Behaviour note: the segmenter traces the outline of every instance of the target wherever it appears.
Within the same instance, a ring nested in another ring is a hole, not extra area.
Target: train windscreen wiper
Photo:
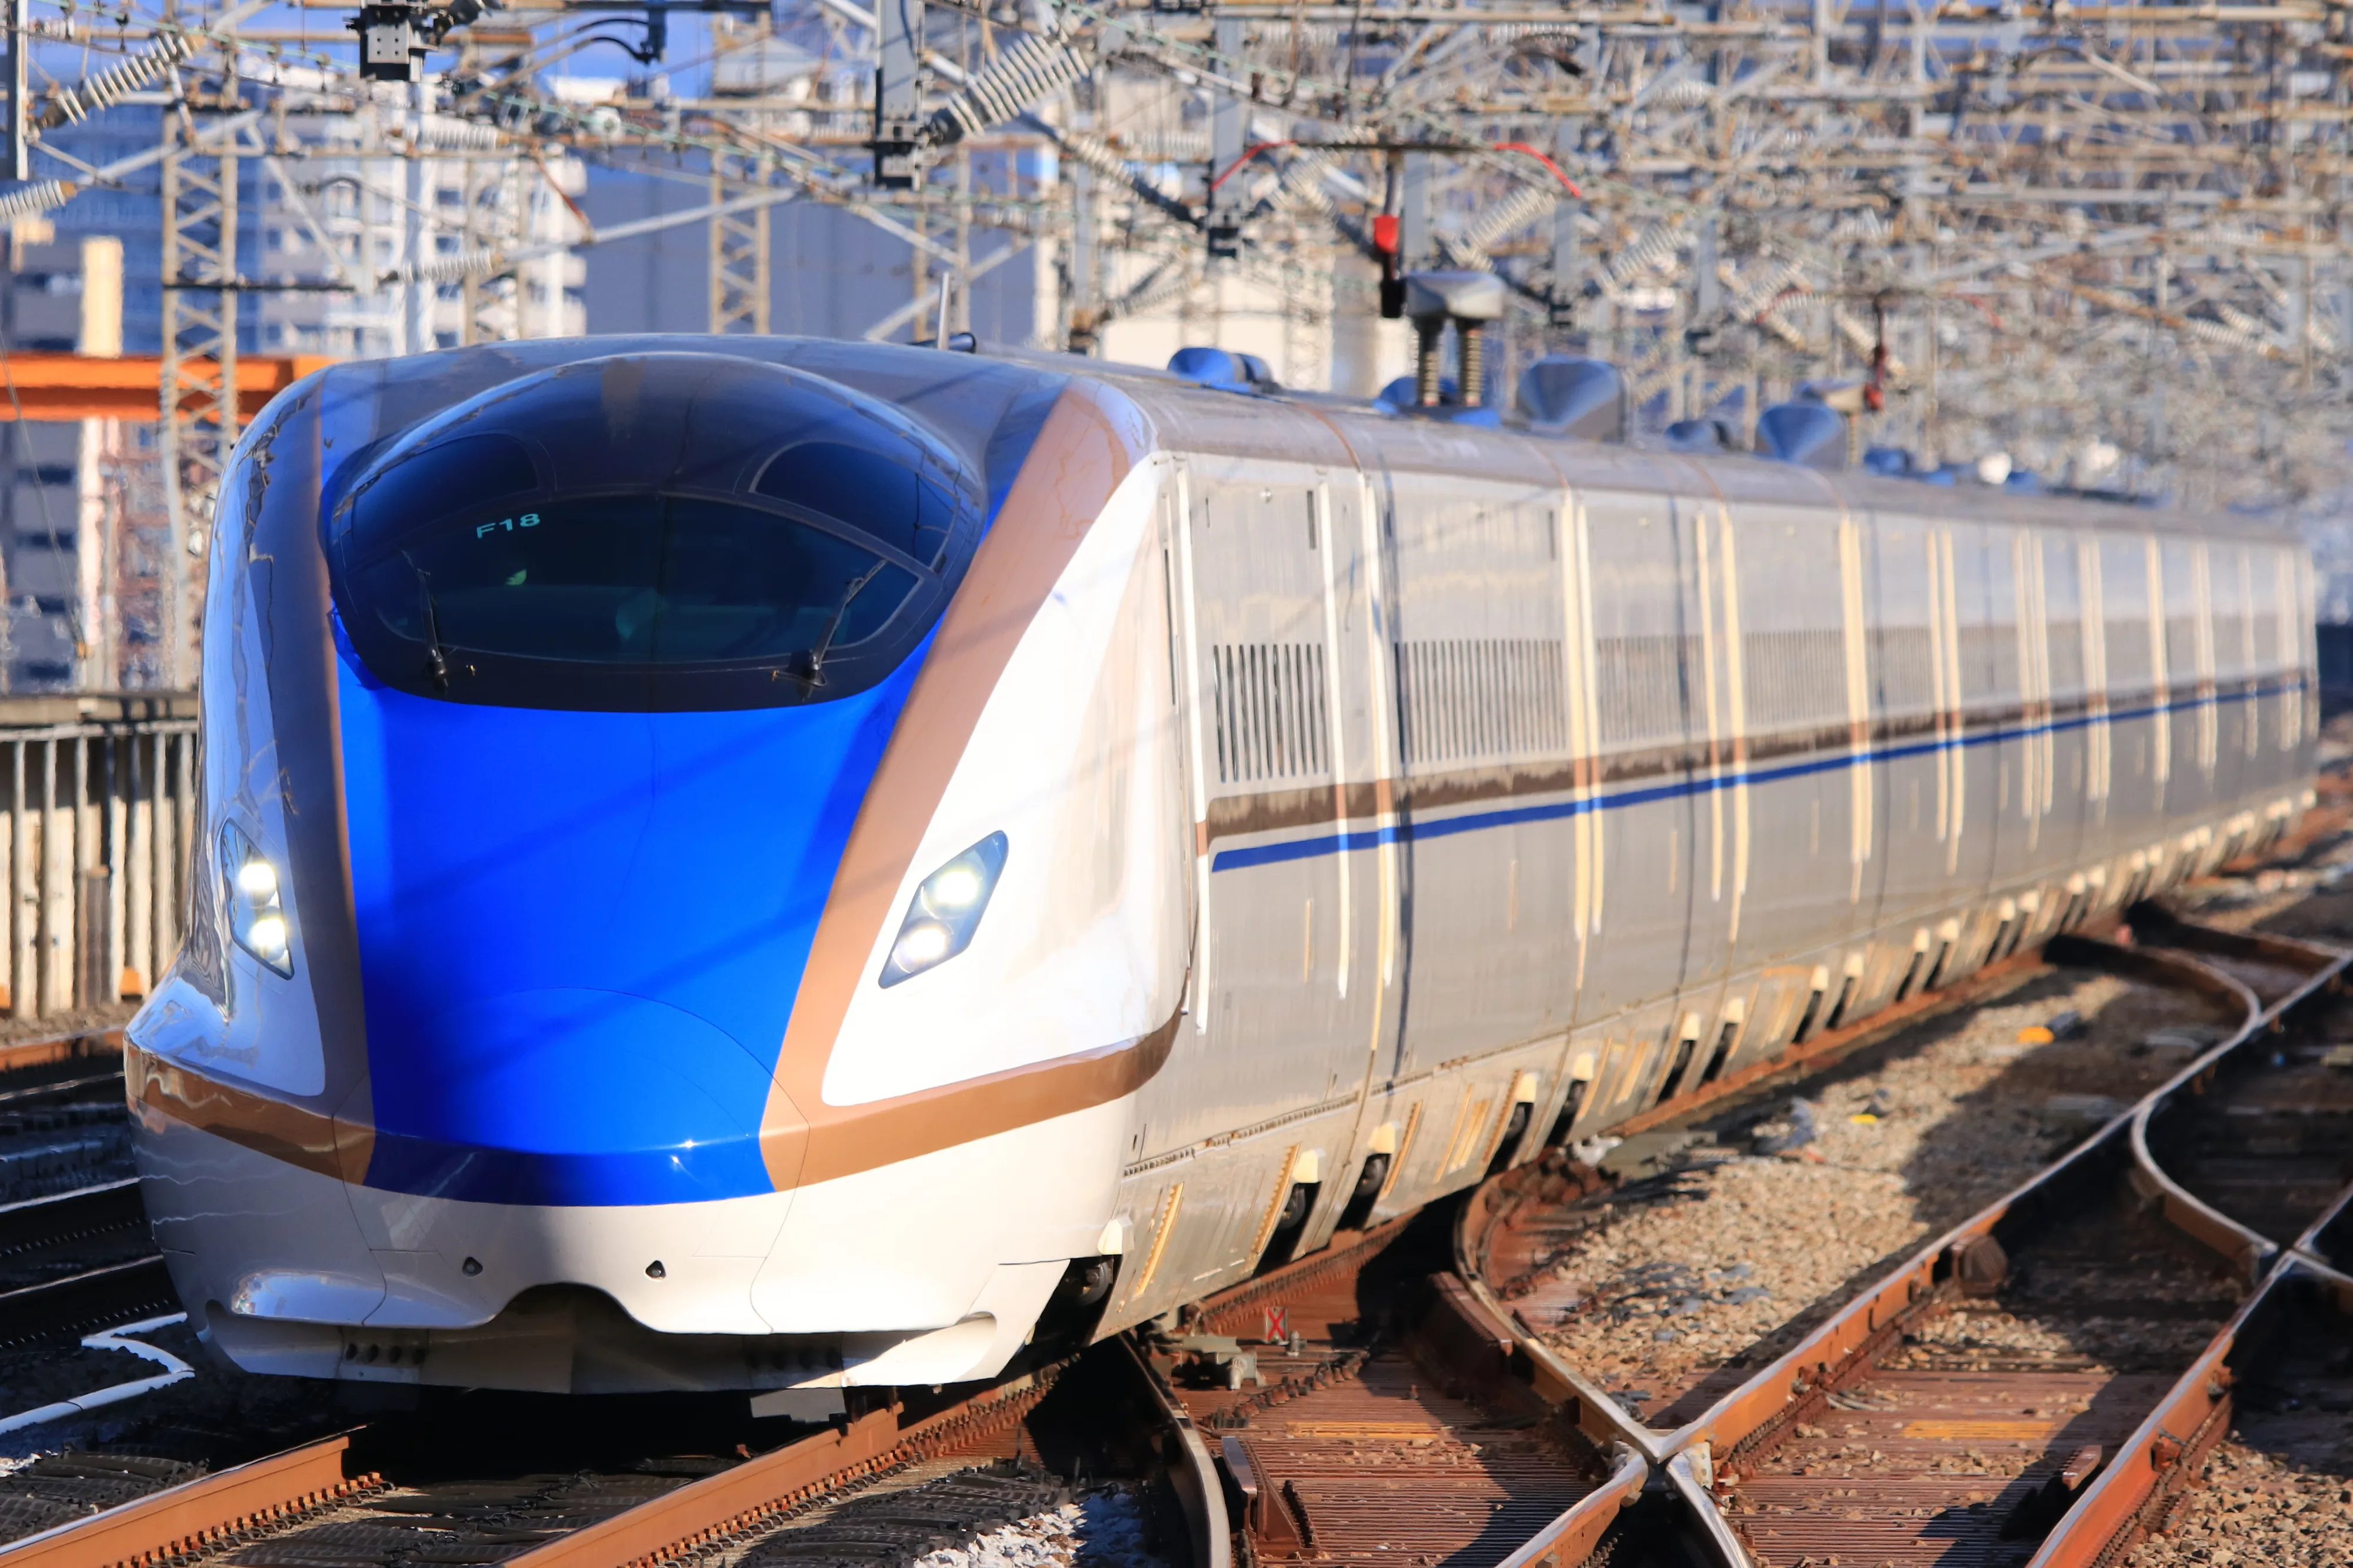
[[[444,645],[438,628],[438,605],[430,583],[430,574],[404,550],[401,557],[409,563],[417,579],[422,595],[428,657],[424,669],[438,691],[447,692],[449,687],[449,670]]]
[[[849,584],[830,614],[818,643],[806,656],[806,670],[798,673],[805,692],[823,686],[822,668],[835,637],[850,605],[860,592],[880,574],[886,563],[879,558],[873,565]]]

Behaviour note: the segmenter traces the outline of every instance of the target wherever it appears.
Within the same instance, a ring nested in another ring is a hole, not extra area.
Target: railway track
[[[1424,1222],[1376,1258],[1336,1257],[1300,1273],[1230,1293],[1148,1348],[1155,1370],[1196,1426],[1211,1439],[1242,1558],[1262,1562],[1305,1560],[1353,1568],[1445,1562],[1451,1568],[1582,1562],[1641,1487],[1646,1469],[1615,1427],[1581,1408],[1550,1400],[1512,1371],[1513,1340],[1451,1269],[1442,1226]]]
[[[1505,1216],[1552,1214],[1599,1194],[1599,1177],[1560,1163],[1481,1188],[1461,1209],[1355,1237],[1205,1302],[1178,1322],[959,1399],[873,1406],[765,1452],[708,1440],[535,1454],[528,1475],[480,1462],[496,1417],[457,1456],[425,1435],[470,1418],[457,1405],[367,1426],[207,1476],[158,1458],[53,1458],[45,1504],[0,1503],[0,1529],[81,1489],[99,1511],[26,1535],[0,1555],[43,1568],[216,1564],[281,1568],[506,1562],[539,1568],[818,1568],[899,1562],[1058,1505],[1078,1475],[1154,1478],[1171,1552],[1201,1568],[1264,1562],[1544,1568],[1652,1561],[1777,1568],[1801,1563],[2089,1563],[2181,1506],[2180,1480],[2238,1409],[2257,1420],[2338,1396],[2353,1283],[2331,1266],[2353,1248],[2353,1208],[2341,1191],[2340,1070],[2324,1040],[2343,957],[2306,945],[2217,932],[2140,914],[2135,947],[2084,943],[2052,956],[2125,972],[2240,1026],[2043,1173],[1866,1289],[1790,1352],[1674,1428],[1650,1427],[1546,1347],[1494,1289]],[[18,1279],[77,1254],[76,1238],[123,1236],[125,1183],[0,1210],[0,1268]],[[93,1289],[79,1271],[21,1284],[0,1306],[32,1290]]]
[[[180,1310],[162,1257],[152,1245],[136,1177],[129,1177],[0,1206],[0,1352],[37,1347]]]
[[[776,1425],[748,1422],[741,1401],[611,1401],[569,1432],[550,1428],[550,1416],[577,1415],[577,1402],[429,1391],[426,1406],[208,1475],[159,1459],[75,1455],[37,1466],[21,1501],[0,1496],[0,1527],[34,1528],[0,1551],[12,1568],[334,1568],[501,1562],[531,1568],[649,1568],[657,1563],[799,1568],[901,1563],[1069,1502],[1074,1479],[1133,1481],[1175,1534],[1168,1555],[1216,1568],[1228,1563],[1224,1503],[1214,1462],[1184,1409],[1124,1340],[976,1390],[884,1403],[882,1391],[851,1391],[851,1414],[763,1452],[754,1447]],[[1340,1243],[1302,1270],[1345,1267],[1377,1250],[1393,1231]],[[38,1530],[46,1516],[82,1497],[109,1507]]]
[[[2118,1544],[2158,1521],[2179,1479],[2229,1423],[2232,1357],[2264,1353],[2266,1329],[2315,1271],[2296,1244],[2323,1233],[2323,1200],[2277,1237],[2258,1237],[2223,1209],[2291,1217],[2313,1186],[2311,1148],[2301,1140],[2247,1140],[2182,1173],[2158,1166],[2151,1146],[2213,1150],[2242,1108],[2274,1104],[2295,1053],[2279,1047],[2333,1014],[2334,987],[2347,957],[2284,944],[2245,945],[2216,964],[2188,954],[2211,933],[2168,931],[2181,947],[2073,951],[2210,996],[2236,992],[2247,1011],[2244,1026],[2044,1173],[1876,1281],[1795,1347],[1672,1433],[1640,1429],[1635,1439],[1679,1484],[1671,1500],[1687,1542],[1725,1564],[1818,1563],[2016,1564],[2108,1562]]]
[[[0,1047],[0,1200],[44,1195],[86,1186],[130,1173],[129,1126],[124,1111],[118,1036],[70,1036]]]

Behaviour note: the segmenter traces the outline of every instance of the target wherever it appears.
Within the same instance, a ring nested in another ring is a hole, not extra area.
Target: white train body
[[[983,1378],[1040,1328],[1107,1334],[1852,1024],[2282,833],[2309,803],[2316,735],[2311,565],[2297,542],[2143,510],[1694,459],[1201,387],[877,346],[662,339],[504,345],[314,378],[248,436],[223,511],[206,632],[203,846],[244,845],[274,871],[286,952],[230,888],[244,847],[199,879],[188,952],[131,1030],[132,1096],[155,1233],[211,1342],[254,1371],[576,1392],[745,1388],[816,1414],[837,1390]],[[691,696],[628,712],[525,685],[433,633],[457,685],[421,686],[338,564],[353,470],[474,426],[501,388],[588,365],[608,407],[638,359],[794,367],[937,437],[926,461],[968,469],[972,527],[940,566],[931,617],[865,679],[880,704]],[[930,879],[967,864],[989,880],[962,948],[893,979]],[[826,806],[840,831],[816,847],[773,825]],[[1063,1301],[1092,1259],[1112,1260],[1107,1293]]]

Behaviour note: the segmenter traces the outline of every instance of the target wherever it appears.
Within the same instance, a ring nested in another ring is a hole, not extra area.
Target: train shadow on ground
[[[1710,1184],[1687,1180],[1690,1155],[1705,1150],[1893,1176],[1885,1200],[1907,1204],[1914,1230],[1903,1242],[1856,1263],[1767,1331],[1738,1347],[1714,1375],[1644,1416],[1653,1426],[1671,1427],[1696,1417],[1726,1391],[1791,1347],[1862,1290],[1912,1258],[1932,1238],[2022,1184],[2173,1073],[2189,1056],[2179,1047],[2151,1050],[2149,1037],[2197,1025],[2216,1039],[2239,1021],[2221,1017],[2194,998],[2137,987],[2112,996],[2082,1019],[2080,1032],[2040,1043],[1994,1037],[1975,1043],[1978,1060],[2002,1063],[1993,1076],[1938,1108],[1908,1156],[1892,1165],[1841,1163],[1858,1143],[1915,1113],[1900,1105],[1860,1127],[1850,1118],[1866,1112],[1874,1081],[1942,1046],[1967,1046],[1966,1036],[1986,1028],[1985,1009],[1972,1007],[1915,1024],[1853,1053],[1804,1083],[1751,1097],[1687,1129],[1698,1137],[1691,1151],[1668,1153],[1652,1181],[1653,1202],[1706,1202]],[[2053,1017],[2077,1005],[2094,972],[2062,969],[2037,975],[1988,1005],[2011,1016]],[[1786,1131],[1800,1098],[1818,1130],[1814,1137],[1771,1156],[1759,1156],[1759,1144]],[[1787,1235],[1799,1246],[1826,1215],[1789,1214]],[[1694,1259],[1710,1268],[1736,1260]]]

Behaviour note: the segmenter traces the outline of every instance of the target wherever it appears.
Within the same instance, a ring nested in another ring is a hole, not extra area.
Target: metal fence
[[[195,698],[191,695],[136,693],[0,699],[0,795],[7,818],[0,838],[0,885],[5,885],[5,985],[0,988],[0,1006],[18,1017],[47,1016],[145,994],[177,950],[185,890],[186,849],[194,826],[196,731]]]

